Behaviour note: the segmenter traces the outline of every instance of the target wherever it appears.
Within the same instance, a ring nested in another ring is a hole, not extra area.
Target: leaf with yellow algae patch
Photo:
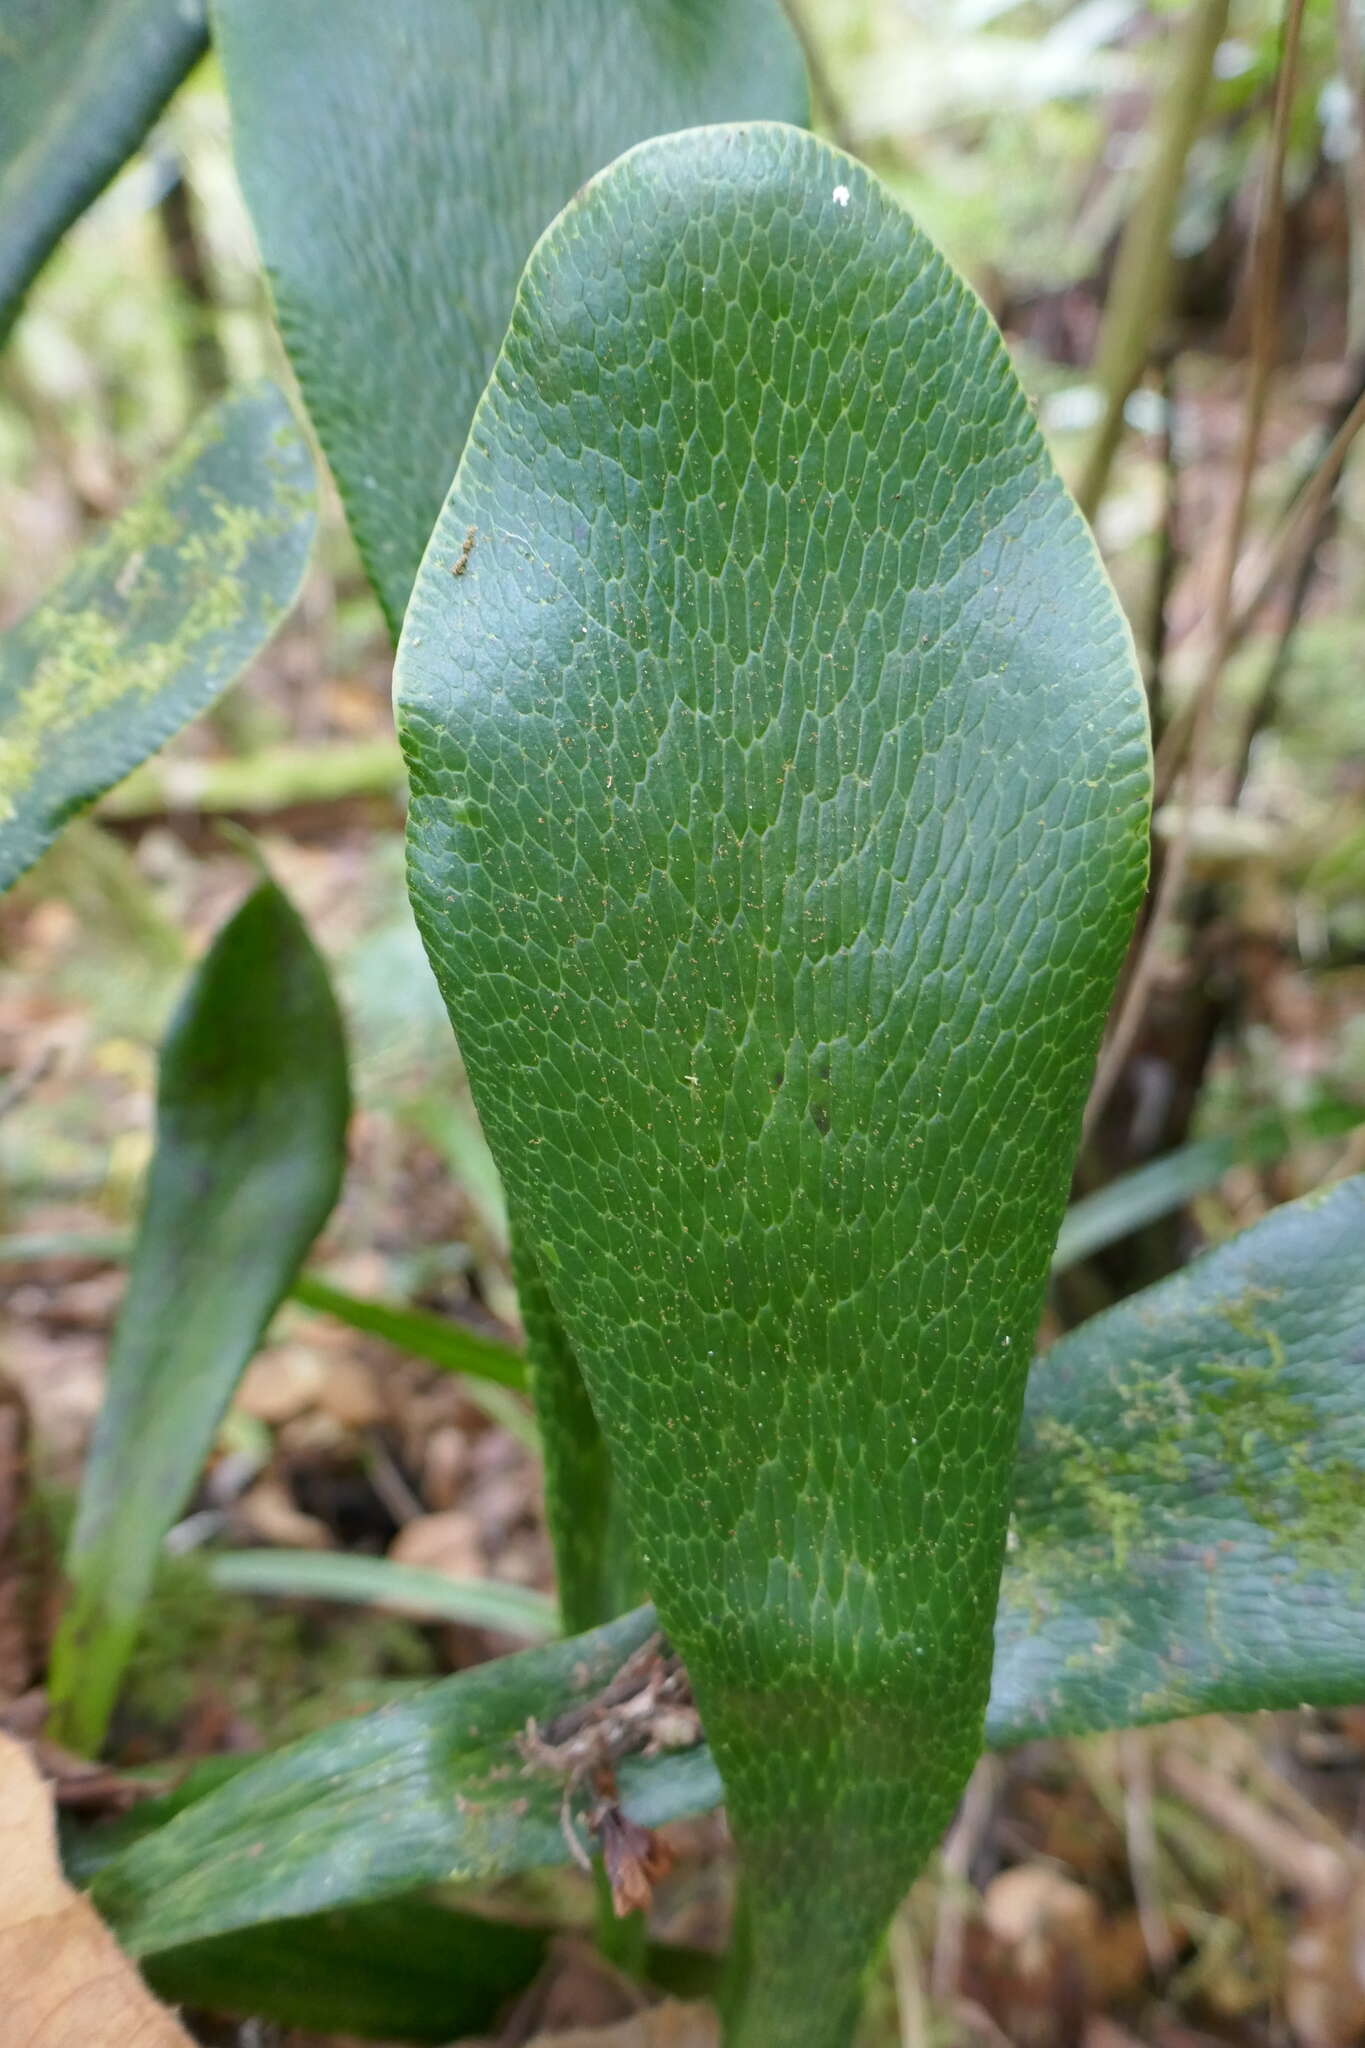
[[[67,821],[127,774],[213,701],[274,633],[298,590],[315,528],[312,459],[279,391],[263,383],[234,394],[206,414],[156,481],[76,562],[56,590],[0,641],[0,889],[8,886],[45,850]]]

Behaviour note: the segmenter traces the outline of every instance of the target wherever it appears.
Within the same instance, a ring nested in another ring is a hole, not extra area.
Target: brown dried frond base
[[[573,1861],[590,1871],[590,1858],[574,1825],[572,1807],[575,1794],[588,1784],[595,1797],[584,1815],[588,1832],[599,1837],[616,1914],[648,1909],[654,1884],[670,1866],[670,1852],[654,1832],[630,1820],[620,1806],[614,1766],[625,1757],[691,1748],[701,1739],[701,1728],[686,1672],[659,1633],[635,1650],[599,1694],[557,1715],[542,1731],[533,1718],[517,1743],[527,1768],[548,1771],[563,1779],[561,1823]]]

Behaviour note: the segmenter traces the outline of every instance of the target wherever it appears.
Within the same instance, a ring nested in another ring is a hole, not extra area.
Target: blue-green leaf
[[[67,822],[212,703],[272,635],[298,591],[315,527],[312,459],[280,392],[262,384],[225,399],[204,417],[157,480],[82,554],[54,592],[0,640],[0,888],[8,887],[40,854]]]
[[[204,49],[206,40],[203,0],[0,0],[0,340],[12,322],[26,289],[58,240],[135,148],[168,97]]]

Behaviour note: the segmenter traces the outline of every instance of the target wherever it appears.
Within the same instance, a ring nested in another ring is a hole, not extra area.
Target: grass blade
[[[374,1556],[266,1548],[208,1555],[206,1561],[210,1579],[219,1589],[228,1593],[325,1600],[374,1606],[422,1620],[447,1621],[491,1629],[532,1641],[548,1639],[558,1631],[555,1603],[539,1592],[492,1580],[457,1580],[429,1570]]]

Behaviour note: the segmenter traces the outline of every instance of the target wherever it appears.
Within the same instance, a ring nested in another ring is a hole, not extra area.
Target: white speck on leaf
[[[834,188],[832,195],[833,200],[836,205],[845,208],[849,205],[851,196],[850,189],[845,185],[840,184]]]

